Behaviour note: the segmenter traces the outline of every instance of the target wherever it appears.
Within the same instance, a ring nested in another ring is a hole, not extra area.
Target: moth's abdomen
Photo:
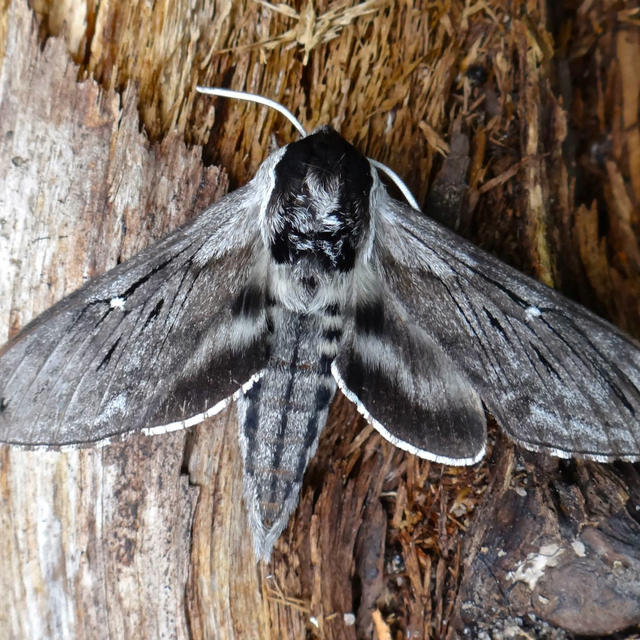
[[[286,525],[290,514],[295,507],[306,466],[316,449],[320,433],[326,422],[330,402],[337,387],[329,369],[342,335],[342,320],[335,305],[330,307],[320,314],[306,315],[289,312],[279,305],[272,308],[273,330],[270,359],[262,377],[238,400],[238,412],[241,450],[244,464],[245,498],[257,556],[267,558],[274,543]]]

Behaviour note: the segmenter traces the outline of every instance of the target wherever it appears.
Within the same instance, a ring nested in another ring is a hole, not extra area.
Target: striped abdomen
[[[276,305],[271,308],[273,331],[270,342],[271,355],[263,376],[238,401],[240,444],[244,462],[245,500],[253,533],[256,553],[259,557],[268,557],[274,543],[286,525],[288,519],[297,502],[299,490],[307,463],[316,450],[319,435],[326,422],[329,404],[336,390],[336,384],[331,374],[330,367],[342,335],[342,319],[336,306],[332,305],[319,314],[296,314]]]

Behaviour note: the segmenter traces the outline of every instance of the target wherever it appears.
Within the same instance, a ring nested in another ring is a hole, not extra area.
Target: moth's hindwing
[[[433,339],[407,318],[401,318],[397,303],[391,296],[383,294],[384,288],[379,282],[379,296],[373,300],[357,300],[342,350],[333,363],[333,373],[343,393],[356,404],[368,421],[387,439],[397,446],[427,459],[450,464],[473,464],[484,456],[486,437],[486,421],[481,401],[471,384]]]

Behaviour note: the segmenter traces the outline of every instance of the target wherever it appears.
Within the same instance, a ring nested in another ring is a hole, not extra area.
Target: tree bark
[[[424,202],[445,220],[513,264],[572,295],[634,334],[640,335],[640,250],[638,244],[640,173],[638,110],[640,41],[631,10],[596,2],[550,15],[544,2],[515,3],[508,14],[500,2],[450,2],[419,7],[374,1],[334,14],[335,4],[297,5],[298,19],[255,2],[147,3],[69,3],[10,0],[0,22],[0,343],[60,298],[196,215],[227,189],[226,167],[233,187],[246,182],[269,150],[274,132],[281,144],[295,137],[278,115],[253,105],[196,98],[193,84],[227,85],[273,97],[301,115],[307,129],[329,121],[364,152],[392,166]],[[517,631],[544,637],[634,632],[640,622],[640,478],[637,465],[567,462],[515,450],[492,427],[493,453],[473,469],[457,469],[429,463],[394,449],[367,426],[346,399],[339,397],[305,479],[299,506],[268,565],[255,563],[244,511],[234,409],[189,431],[69,452],[0,448],[1,525],[0,592],[6,607],[0,617],[0,638],[326,638],[504,636]]]
[[[226,177],[216,168],[204,169],[199,148],[188,149],[179,135],[168,135],[161,145],[151,145],[139,130],[136,91],[127,89],[121,99],[114,91],[102,91],[93,80],[77,82],[78,68],[70,61],[63,41],[54,37],[39,48],[37,23],[25,2],[15,2],[9,9],[0,92],[0,172],[2,211],[2,341],[52,303],[183,222],[226,190]],[[69,452],[1,448],[2,526],[0,585],[4,605],[0,623],[0,636],[7,638],[189,637],[184,595],[191,554],[191,526],[199,492],[181,471],[186,433],[177,433],[159,438],[134,438],[113,446]]]

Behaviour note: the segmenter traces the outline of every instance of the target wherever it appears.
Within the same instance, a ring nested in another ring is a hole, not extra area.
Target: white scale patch
[[[113,309],[124,310],[125,306],[125,299],[120,297],[115,297],[110,300],[110,307]]]
[[[530,322],[535,319],[540,317],[543,313],[537,307],[533,306],[529,306],[525,311],[525,318],[526,322]]]
[[[586,556],[586,548],[583,542],[576,540],[570,544],[576,556],[581,557],[581,558]]]

